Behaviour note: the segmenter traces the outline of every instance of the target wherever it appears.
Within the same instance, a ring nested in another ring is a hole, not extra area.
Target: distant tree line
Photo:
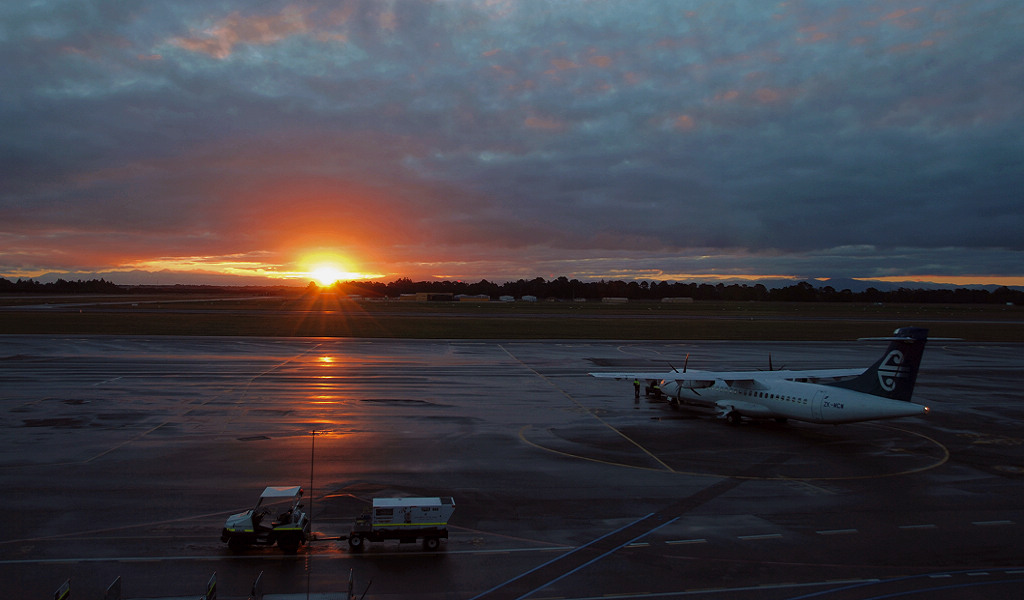
[[[805,281],[789,286],[769,289],[762,284],[718,284],[653,281],[610,281],[584,282],[562,276],[552,280],[538,278],[498,284],[485,280],[475,283],[456,281],[413,281],[405,277],[389,283],[368,281],[338,283],[337,287],[346,293],[375,297],[397,297],[404,294],[426,293],[442,293],[514,297],[533,296],[538,298],[563,300],[620,297],[636,300],[658,301],[665,298],[686,297],[698,301],[873,302],[902,303],[940,303],[955,304],[1024,303],[1024,293],[1004,286],[991,291],[983,288],[901,289],[886,291],[870,288],[861,292],[854,292],[849,289],[837,290],[830,286],[816,287]]]
[[[26,280],[20,279],[13,282],[4,278],[0,278],[0,293],[92,293],[115,294],[128,293],[124,287],[102,279],[85,281],[80,280],[70,281],[60,279],[50,283],[43,283],[30,279]]]
[[[1024,304],[1024,292],[1003,286],[993,290],[982,288],[900,289],[887,291],[870,288],[861,292],[854,292],[849,289],[837,290],[830,286],[817,287],[805,281],[786,287],[768,288],[764,285],[691,283],[656,281],[608,281],[584,282],[562,276],[550,281],[540,277],[499,284],[485,280],[474,283],[447,280],[439,281],[414,281],[404,277],[388,283],[374,281],[340,282],[330,287],[340,292],[367,297],[398,297],[404,294],[427,293],[461,295],[485,295],[495,299],[504,296],[519,298],[530,295],[542,300],[596,299],[618,297],[638,301],[659,301],[665,298],[687,297],[695,301],[838,302],[966,304]],[[12,281],[0,277],[0,293],[92,293],[115,294],[148,293],[182,293],[269,294],[294,293],[297,288],[284,286],[246,287],[195,285],[151,286],[122,286],[104,280],[72,281],[62,279],[46,284],[29,279]],[[322,289],[312,282],[306,288],[306,292],[316,292]]]

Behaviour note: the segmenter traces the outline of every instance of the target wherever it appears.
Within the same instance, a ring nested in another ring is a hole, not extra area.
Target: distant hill
[[[874,288],[880,291],[892,291],[900,289],[922,289],[929,290],[962,288],[967,289],[994,291],[1002,287],[1024,291],[1024,287],[993,285],[971,285],[961,286],[931,282],[911,281],[894,282],[871,280],[859,280],[847,278],[831,278],[821,281],[814,281],[810,282],[817,287],[830,286],[839,291],[848,289],[856,293],[862,292],[870,288]]]
[[[837,291],[849,290],[854,293],[860,293],[872,288],[884,292],[902,289],[922,289],[926,290],[959,289],[985,290],[991,292],[1003,287],[1023,291],[1023,286],[974,285],[960,286],[933,282],[911,281],[894,282],[873,280],[863,280],[848,278],[803,279],[816,288],[832,287]],[[724,283],[728,285],[763,285],[769,289],[778,289],[792,286],[802,280],[774,278],[753,280],[736,278],[723,280],[705,281],[711,284]]]

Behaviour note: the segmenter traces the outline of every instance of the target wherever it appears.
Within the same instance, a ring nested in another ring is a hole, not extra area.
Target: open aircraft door
[[[814,419],[820,421],[822,418],[822,407],[824,399],[828,397],[824,390],[817,390],[811,404],[812,415]]]

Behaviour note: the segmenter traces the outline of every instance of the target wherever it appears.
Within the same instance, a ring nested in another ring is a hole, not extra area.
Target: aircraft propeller
[[[773,366],[771,353],[769,351],[768,356],[768,361],[769,371],[773,371],[775,370]],[[785,365],[784,365],[777,370],[783,370],[785,369]]]
[[[689,353],[687,353],[684,359],[683,369],[681,372],[669,363],[669,365],[675,373],[685,374],[687,371],[689,357]],[[677,401],[681,399],[681,394],[685,380],[676,380],[676,391],[675,396]],[[695,387],[689,386],[685,387],[698,396],[702,395],[698,392],[697,392]]]

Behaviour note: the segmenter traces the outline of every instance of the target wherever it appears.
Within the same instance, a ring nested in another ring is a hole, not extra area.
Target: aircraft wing
[[[589,375],[598,378],[619,379],[617,380],[626,379],[654,380],[658,381],[666,379],[670,379],[683,374],[675,372],[636,372],[630,371],[628,372],[595,372],[589,373]],[[687,375],[697,372],[688,372]]]
[[[651,381],[678,381],[682,387],[693,388],[705,388],[713,386],[718,379],[715,373],[696,370],[688,370],[684,372],[677,371],[663,372],[593,372],[588,374],[597,378],[606,378]]]
[[[775,378],[787,380],[814,383],[829,382],[856,377],[864,372],[866,368],[843,368],[838,369],[794,370],[782,370],[752,373],[747,371],[746,378],[762,379]]]
[[[793,370],[759,371],[712,371],[696,370],[660,372],[593,372],[588,374],[597,378],[653,380],[658,381],[687,381],[686,387],[707,387],[720,380],[730,385],[756,385],[756,382],[777,379],[815,383],[835,381],[854,377],[864,372],[865,368],[842,369]]]

